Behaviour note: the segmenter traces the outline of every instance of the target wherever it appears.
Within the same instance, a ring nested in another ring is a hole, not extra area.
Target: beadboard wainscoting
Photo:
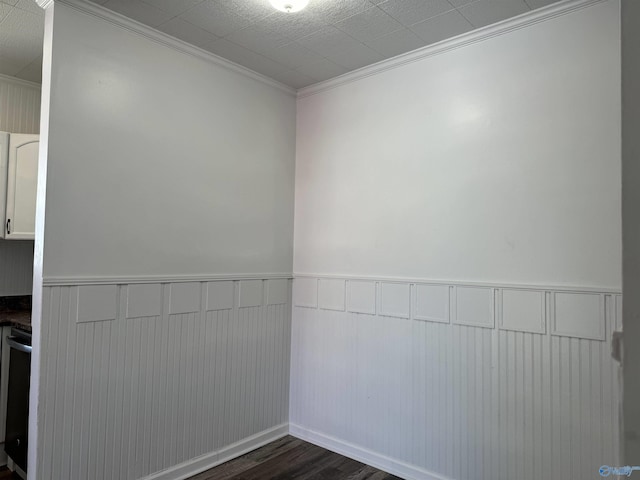
[[[619,365],[611,356],[611,332],[621,329],[621,292],[591,289],[447,283],[376,279],[297,276],[294,285],[290,427],[292,434],[409,479],[534,480],[545,478],[597,479],[600,465],[619,465]]]
[[[92,284],[45,286],[43,291],[42,358],[47,360],[42,367],[40,393],[39,480],[172,479],[185,478],[286,434],[288,419],[291,307],[291,280],[287,277],[244,280],[188,281],[177,282]]]
[[[40,118],[41,90],[40,85],[13,77],[0,74],[0,131],[4,131],[12,133],[18,133],[31,134],[39,132]]]

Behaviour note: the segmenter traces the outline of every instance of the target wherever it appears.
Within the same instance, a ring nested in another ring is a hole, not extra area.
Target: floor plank
[[[263,447],[248,453],[232,461],[227,462],[215,468],[215,480],[231,480],[234,476],[247,470],[259,464],[270,460],[275,457],[300,446],[306,442],[290,437],[284,437]],[[213,470],[208,470],[188,480],[210,480]]]
[[[0,480],[21,480],[21,478],[16,474],[10,471],[8,468],[4,467],[0,467]]]
[[[190,480],[401,480],[395,476],[301,440],[287,436],[236,459],[204,472],[191,478]]]

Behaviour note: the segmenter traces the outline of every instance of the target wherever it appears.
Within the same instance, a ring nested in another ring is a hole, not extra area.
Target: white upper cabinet
[[[38,163],[39,135],[25,134],[8,134],[0,133],[0,217],[3,221],[2,238],[7,239],[34,239]]]

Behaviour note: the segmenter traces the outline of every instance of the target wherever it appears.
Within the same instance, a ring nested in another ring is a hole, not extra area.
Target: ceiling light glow
[[[270,1],[274,8],[287,13],[292,13],[297,12],[305,8],[309,2],[309,0],[270,0]]]

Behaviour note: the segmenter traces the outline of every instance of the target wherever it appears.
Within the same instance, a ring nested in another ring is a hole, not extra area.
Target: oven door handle
[[[24,352],[30,354],[32,353],[32,347],[31,345],[27,345],[19,341],[19,337],[12,336],[8,336],[6,337],[7,343],[10,347],[22,352]]]

